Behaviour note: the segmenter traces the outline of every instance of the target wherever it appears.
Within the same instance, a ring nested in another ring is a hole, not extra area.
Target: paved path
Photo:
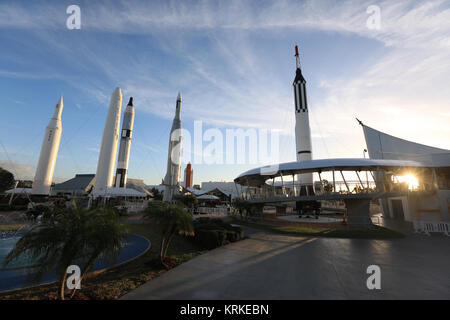
[[[332,239],[289,236],[268,233],[244,228],[251,238],[216,249],[189,261],[167,272],[126,295],[121,299],[450,299],[450,239],[443,236],[428,237],[415,235],[403,239],[387,240]],[[368,290],[366,286],[366,267],[373,264],[379,265],[381,269],[381,290]]]

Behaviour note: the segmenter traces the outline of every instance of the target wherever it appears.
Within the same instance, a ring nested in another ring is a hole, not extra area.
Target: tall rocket
[[[171,130],[169,141],[167,169],[166,175],[163,181],[165,188],[163,198],[163,202],[170,202],[173,200],[173,196],[179,191],[180,177],[180,168],[181,148],[182,144],[181,123],[181,93],[178,93],[176,104],[176,111]]]
[[[116,88],[113,93],[110,102],[109,108],[103,133],[101,147],[98,162],[93,192],[94,196],[102,196],[107,192],[107,188],[112,187],[113,183],[113,173],[117,151],[118,137],[119,139],[120,122],[122,102],[122,92],[120,88]]]
[[[311,135],[310,130],[308,108],[306,88],[306,81],[302,74],[299,57],[298,46],[295,46],[296,68],[296,75],[293,83],[295,103],[296,124],[295,127],[297,161],[312,160]],[[308,195],[313,194],[313,173],[307,173],[298,175],[298,180],[301,186],[300,193],[305,195],[308,188]]]
[[[32,194],[41,195],[49,195],[54,172],[55,165],[59,148],[62,131],[61,116],[63,108],[63,98],[61,97],[56,105],[54,113],[47,126],[46,129],[38,163],[32,189]]]
[[[129,102],[126,108],[124,115],[123,121],[120,141],[118,162],[117,167],[116,174],[115,187],[122,188],[126,186],[128,170],[128,164],[129,160],[131,143],[132,133],[134,122],[134,116],[135,116],[133,103],[133,99],[134,98],[130,97]]]

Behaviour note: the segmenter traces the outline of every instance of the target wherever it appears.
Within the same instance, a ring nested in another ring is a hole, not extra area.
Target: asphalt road
[[[193,259],[169,271],[122,297],[122,299],[288,299],[450,299],[450,238],[440,235],[428,237],[419,235],[408,235],[406,239],[384,240],[338,239],[289,236],[268,233],[245,228],[250,238],[211,251]],[[366,283],[368,276],[366,268],[370,265],[379,265],[381,272],[381,289],[368,290]]]

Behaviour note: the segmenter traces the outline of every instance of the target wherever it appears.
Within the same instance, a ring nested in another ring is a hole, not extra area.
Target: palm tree
[[[153,195],[154,200],[162,201],[163,197],[162,193],[156,188],[154,187],[150,190]]]
[[[187,207],[188,208],[193,210],[198,204],[198,200],[194,195],[190,194],[179,194],[174,197],[175,201]]]
[[[160,226],[161,230],[161,241],[159,254],[162,265],[167,269],[170,267],[165,263],[165,260],[169,246],[175,234],[194,236],[193,219],[184,206],[177,204],[171,204],[158,201],[151,201],[144,215],[144,218],[153,222]]]
[[[71,265],[78,265],[82,266],[80,281],[84,278],[97,258],[101,258],[111,264],[116,260],[126,238],[125,230],[118,216],[111,209],[94,209],[88,210],[80,207],[74,202],[72,208],[65,211],[57,211],[48,215],[44,215],[40,223],[33,226],[16,244],[4,261],[5,266],[24,254],[32,257],[36,263],[36,270],[30,271],[27,281],[38,282],[47,272],[56,269],[59,279],[59,293],[60,299],[64,300],[66,280],[67,275],[66,270]],[[70,298],[76,293],[74,288]]]

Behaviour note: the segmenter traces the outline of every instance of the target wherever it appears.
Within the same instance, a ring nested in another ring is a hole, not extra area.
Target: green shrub
[[[202,230],[197,230],[195,233],[195,240],[205,249],[206,249],[210,250],[223,245],[227,243],[227,233],[222,230],[212,230],[200,229]]]
[[[204,248],[209,250],[226,244],[232,242],[238,241],[244,238],[244,234],[241,228],[232,226],[221,219],[202,217],[194,220],[195,237],[194,239]]]
[[[237,232],[231,231],[227,231],[227,240],[230,242],[235,242],[239,240],[240,240],[240,234]]]

